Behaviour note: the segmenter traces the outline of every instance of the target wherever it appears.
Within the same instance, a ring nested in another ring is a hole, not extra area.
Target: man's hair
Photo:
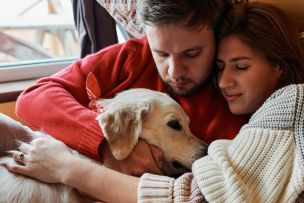
[[[280,82],[280,87],[291,84],[298,84],[304,82],[304,54],[299,32],[293,27],[286,14],[280,9],[272,5],[264,3],[245,3],[239,4],[231,4],[227,11],[219,30],[219,38],[221,39],[227,36],[233,35],[239,38],[244,43],[248,45],[252,49],[264,55],[271,64],[278,65],[284,70]]]
[[[218,24],[220,18],[224,9],[227,4],[226,0],[141,0],[137,2],[137,13],[140,21],[146,25],[153,26],[163,25],[170,24],[181,24],[190,29],[196,30],[208,25],[211,29],[215,29]]]

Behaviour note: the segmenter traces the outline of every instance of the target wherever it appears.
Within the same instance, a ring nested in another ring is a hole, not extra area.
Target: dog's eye
[[[181,129],[182,131],[182,126],[180,124],[178,120],[172,120],[167,123],[167,125],[173,129],[176,130],[180,131]]]

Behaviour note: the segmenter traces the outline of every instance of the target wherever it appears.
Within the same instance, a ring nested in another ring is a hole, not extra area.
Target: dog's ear
[[[118,160],[122,160],[128,157],[132,151],[137,142],[142,130],[142,120],[144,116],[148,114],[150,109],[150,102],[137,102],[139,103],[123,104],[117,105],[113,104],[109,104],[104,112],[97,117],[97,119],[102,129],[104,135],[107,140],[109,146],[114,157]]]

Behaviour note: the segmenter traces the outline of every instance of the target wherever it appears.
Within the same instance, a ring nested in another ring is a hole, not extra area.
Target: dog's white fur
[[[1,184],[0,191],[0,202],[3,203],[81,203],[92,202],[91,199],[81,195],[74,189],[65,185],[61,184],[49,184],[45,183],[35,180],[29,178],[21,175],[17,175],[8,172],[4,166],[0,166],[0,180]],[[13,162],[12,158],[6,157],[5,158],[1,158],[1,162]]]
[[[114,157],[119,160],[125,159],[131,153],[140,136],[149,143],[158,147],[163,151],[167,164],[164,169],[168,174],[174,174],[184,171],[184,168],[175,168],[174,162],[178,162],[180,166],[190,169],[193,162],[206,153],[207,145],[201,142],[200,140],[193,136],[189,128],[189,118],[180,106],[166,94],[146,89],[132,89],[120,93],[112,99],[102,99],[96,102],[97,106],[103,109],[103,113],[98,115],[97,119],[100,125]],[[37,202],[91,202],[92,200],[81,195],[75,190],[67,186],[60,184],[49,184],[38,181],[19,175],[12,174],[2,165],[0,165],[0,180],[1,184],[0,191],[0,202],[28,203]],[[6,150],[17,149],[17,143],[11,138],[1,134],[0,145],[0,152]],[[29,128],[25,128],[29,136],[20,138],[16,134],[16,137],[22,141],[29,141],[34,137],[41,136],[41,132],[33,132]],[[1,156],[0,163],[14,161],[10,156]]]

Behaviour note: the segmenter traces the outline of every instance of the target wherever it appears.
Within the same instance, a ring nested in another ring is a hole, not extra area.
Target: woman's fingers
[[[29,155],[31,148],[30,150],[31,146],[30,145],[26,143],[22,143],[19,147],[19,150],[21,151],[15,151],[13,154],[13,158],[17,163],[22,165],[26,165],[26,163],[28,159],[28,153]]]
[[[22,152],[26,154],[29,154],[32,147],[30,146],[31,145],[23,142],[19,147],[20,152]]]
[[[26,166],[18,164],[12,163],[7,163],[5,164],[7,169],[12,172],[15,173],[22,174],[28,176],[30,175],[29,171],[28,171]]]
[[[18,151],[16,152],[14,152],[13,157],[14,160],[18,163],[22,165],[26,165],[27,159],[28,161],[28,157],[25,153]]]
[[[19,146],[20,151],[15,151],[13,154],[13,158],[17,163],[7,163],[6,166],[11,172],[18,173],[40,180],[44,182],[54,183],[58,183],[62,182],[62,176],[65,172],[67,167],[69,167],[70,160],[74,158],[68,147],[62,142],[54,139],[44,137],[34,139],[30,144],[24,143]]]

